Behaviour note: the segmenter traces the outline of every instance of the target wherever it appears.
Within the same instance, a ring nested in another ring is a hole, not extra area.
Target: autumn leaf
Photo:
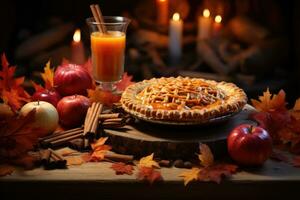
[[[215,165],[208,167],[206,167],[202,168],[198,174],[198,181],[211,182],[209,181],[215,182],[219,184],[221,181],[223,177],[229,177],[234,173],[236,172],[238,167],[236,165],[228,164],[215,164]]]
[[[88,89],[88,97],[90,98],[91,102],[100,102],[105,105],[109,106],[113,105],[113,103],[119,102],[119,101],[121,97],[120,95],[113,94],[112,92],[108,91],[101,90],[101,89],[97,87],[94,89]]]
[[[132,76],[130,76],[125,72],[122,77],[121,82],[120,80],[117,84],[116,82],[116,86],[117,90],[122,91],[123,91],[130,85],[134,83],[133,81],[132,83]]]
[[[111,146],[107,145],[105,145],[105,141],[106,142],[108,138],[106,137],[101,137],[95,142],[91,144],[92,152],[90,157],[90,161],[95,162],[101,161],[105,159],[105,155],[110,149],[111,151]]]
[[[159,164],[155,161],[153,160],[154,154],[153,152],[151,155],[144,157],[141,158],[138,164],[138,167],[147,167],[151,168],[153,167],[160,168]]]
[[[85,162],[81,156],[68,156],[70,157],[65,157],[66,161],[67,159],[67,164],[68,166],[75,165],[80,165],[84,163]]]
[[[14,66],[10,66],[4,53],[1,58],[2,68],[2,70],[0,70],[0,97],[4,102],[10,106],[11,106],[12,110],[15,111],[19,109],[22,105],[30,100],[30,95],[26,92],[22,86],[22,85],[24,81],[24,77],[15,78],[15,73],[16,67]]]
[[[199,145],[200,151],[200,155],[199,153],[198,157],[200,161],[200,164],[205,167],[208,167],[214,164],[214,157],[208,145],[200,143],[202,144]]]
[[[190,169],[186,171],[185,171],[178,176],[181,177],[182,177],[184,181],[184,184],[185,186],[192,181],[197,180],[198,180],[198,175],[201,169],[199,168],[194,168]]]
[[[268,88],[267,91],[262,94],[264,95],[259,97],[259,101],[257,100],[251,99],[251,101],[254,107],[259,111],[268,112],[268,111],[277,110],[286,110],[286,104],[285,97],[286,95],[284,91],[282,90],[281,89],[277,95],[276,94],[272,95],[269,90]]]
[[[11,165],[5,164],[1,164],[0,167],[0,177],[8,175],[10,175],[15,171],[15,167]]]
[[[117,162],[119,163],[113,163],[111,167],[111,169],[113,169],[115,171],[116,175],[124,175],[122,174],[132,175],[133,173],[134,168],[133,167],[132,165],[126,164],[122,162]]]
[[[0,123],[0,158],[15,158],[23,154],[32,149],[37,142],[39,136],[44,130],[38,128],[34,128],[32,124],[34,123],[35,117],[35,109],[31,110],[26,116],[17,116],[9,119]]]
[[[291,114],[296,120],[300,120],[300,98],[298,99],[297,99],[293,108],[293,110],[292,108],[290,112]]]
[[[137,178],[138,180],[147,181],[151,184],[153,184],[155,182],[164,180],[163,179],[163,177],[162,177],[160,172],[151,167],[147,167],[143,166],[138,168],[139,170],[137,176]]]
[[[33,81],[31,81],[31,83],[36,92],[38,92],[44,90],[44,87],[39,84],[38,84]]]
[[[42,73],[41,74],[42,77],[45,83],[45,87],[46,89],[50,89],[54,87],[53,86],[54,71],[53,67],[52,70],[50,66],[50,61],[48,61],[45,66],[44,68],[44,72]]]

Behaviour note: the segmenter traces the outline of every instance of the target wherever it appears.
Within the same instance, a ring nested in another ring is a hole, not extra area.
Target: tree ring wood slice
[[[155,124],[137,120],[139,121],[132,125],[126,125],[123,129],[109,130],[105,130],[104,135],[109,137],[109,141],[114,151],[118,153],[134,155],[137,158],[154,153],[156,157],[163,159],[192,159],[199,151],[199,143],[205,143],[210,146],[215,156],[219,156],[223,155],[227,152],[226,143],[227,136],[233,128],[240,124],[247,123],[254,124],[254,122],[248,119],[249,114],[255,111],[253,107],[247,104],[240,113],[236,114],[226,121],[205,126],[190,125],[185,126],[179,125],[181,126]]]

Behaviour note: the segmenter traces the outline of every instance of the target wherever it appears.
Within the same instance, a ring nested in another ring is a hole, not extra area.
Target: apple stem
[[[40,101],[38,99],[37,105],[40,105]]]
[[[251,134],[253,130],[254,126],[253,128],[253,125],[249,125],[251,126],[248,128],[249,133]]]

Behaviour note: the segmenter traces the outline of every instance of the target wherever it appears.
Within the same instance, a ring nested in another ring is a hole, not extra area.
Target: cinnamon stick
[[[66,133],[82,129],[82,127],[78,127],[78,128],[71,129],[64,131],[57,131],[50,135],[40,138],[39,139],[40,141],[55,137],[56,136],[57,136],[63,133]]]
[[[105,33],[107,33],[106,27],[105,27],[103,23],[104,23],[104,21],[101,10],[99,6],[100,5],[96,5],[92,4],[94,5],[90,5],[90,8],[92,12],[94,18],[97,24],[97,26],[100,32]]]
[[[128,163],[133,161],[134,157],[133,155],[129,155],[119,154],[109,151],[104,155],[104,158],[109,160],[119,162],[123,162]]]
[[[107,114],[100,114],[99,116],[99,120],[104,120],[118,118],[120,117],[120,113],[111,113]]]
[[[101,112],[102,112],[103,106],[102,104],[98,102],[96,103],[94,102],[91,107],[89,113],[87,113],[87,114],[84,126],[84,130],[83,135],[86,137],[92,136],[95,137],[97,131],[98,125],[98,119]]]
[[[57,146],[67,145],[69,141],[73,140],[74,139],[83,137],[83,132],[79,132],[75,134],[67,137],[55,140],[45,144],[49,144],[50,147],[59,147]]]
[[[58,168],[60,169],[62,168],[66,168],[67,161],[59,154],[52,149],[50,148],[48,148],[48,151],[50,151],[50,159],[49,161],[45,166],[46,169],[54,169]]]
[[[48,163],[49,161],[51,152],[47,149],[48,150],[41,150],[39,151],[41,163],[44,165]]]

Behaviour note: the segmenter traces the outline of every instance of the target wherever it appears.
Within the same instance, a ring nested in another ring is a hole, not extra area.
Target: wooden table
[[[268,160],[262,168],[250,168],[233,175],[229,180],[224,180],[221,184],[198,182],[184,187],[183,182],[178,176],[185,169],[171,168],[162,168],[161,171],[165,182],[151,185],[136,180],[135,175],[115,175],[113,170],[110,167],[111,163],[104,162],[98,163],[87,163],[80,166],[72,166],[67,169],[47,171],[41,168],[28,171],[18,170],[13,175],[0,178],[0,187],[1,199],[13,199],[17,198],[32,197],[29,199],[84,199],[97,199],[101,200],[106,199],[203,199],[211,199],[224,197],[229,198],[249,199],[266,198],[287,197],[297,193],[300,186],[300,168],[295,168],[286,163],[272,161]]]

